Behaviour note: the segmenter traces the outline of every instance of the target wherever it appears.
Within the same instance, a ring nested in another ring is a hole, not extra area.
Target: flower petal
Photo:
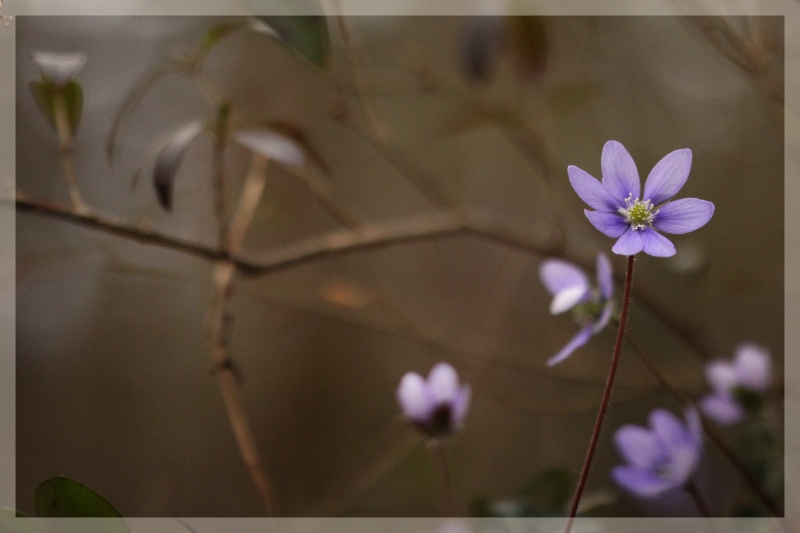
[[[649,199],[655,206],[668,200],[678,193],[686,182],[691,168],[692,154],[691,149],[680,149],[672,152],[663,157],[654,167],[649,174],[645,183],[643,200]]]
[[[702,448],[702,426],[699,414],[696,408],[692,404],[691,406],[686,407],[684,413],[688,429],[694,440],[694,443],[698,450]]]
[[[612,298],[613,294],[613,274],[611,262],[605,254],[601,252],[598,254],[596,267],[598,284],[603,299],[608,300]]]
[[[643,248],[643,242],[640,233],[629,228],[623,233],[612,248],[612,252],[617,253],[615,254],[630,256],[640,252]]]
[[[661,440],[670,454],[687,445],[694,443],[694,438],[678,417],[669,411],[662,409],[657,409],[651,412],[649,419],[650,425],[655,433]]]
[[[629,424],[621,427],[614,433],[614,442],[620,454],[627,462],[645,469],[653,469],[663,462],[666,455],[666,451],[661,441],[654,432],[637,425]]]
[[[72,80],[78,73],[86,62],[86,55],[81,53],[59,53],[43,51],[39,51],[31,53],[31,58],[39,67],[43,75],[48,79],[57,87],[62,87]]]
[[[733,366],[737,384],[754,391],[763,392],[769,388],[771,380],[771,364],[769,352],[763,347],[753,344],[741,344],[736,350]]]
[[[618,214],[605,211],[595,211],[583,210],[586,216],[595,228],[607,236],[615,238],[620,237],[630,226],[626,223],[624,218]]]
[[[632,158],[622,144],[616,141],[608,141],[604,146],[601,157],[601,165],[603,177],[602,183],[620,208],[624,199],[630,195],[635,199],[639,197],[641,184],[636,166]]]
[[[433,405],[426,383],[420,375],[414,372],[408,372],[403,377],[397,390],[396,396],[404,415],[408,418],[421,422],[426,420],[429,416]]]
[[[655,228],[666,233],[675,234],[684,234],[695,230],[705,225],[714,214],[714,204],[708,201],[694,198],[686,198],[667,203],[660,207],[654,218],[653,224]]]
[[[459,391],[458,375],[453,367],[446,363],[439,363],[432,368],[428,376],[428,386],[435,404],[448,403],[452,402],[456,397]]]
[[[613,301],[608,301],[605,305],[600,316],[597,320],[592,327],[592,334],[594,335],[598,333],[607,326],[610,320],[613,313],[614,308]]]
[[[653,498],[676,486],[670,481],[661,478],[649,470],[630,465],[622,465],[612,468],[611,475],[615,482],[627,490],[643,498]]]
[[[705,375],[707,380],[714,390],[718,392],[728,392],[737,385],[737,380],[736,373],[732,364],[722,360],[715,360],[705,366]]]
[[[585,293],[589,288],[589,281],[585,273],[577,266],[569,262],[557,259],[551,259],[543,262],[539,270],[540,278],[545,287],[551,294],[556,295],[566,289],[577,287],[581,288]]]
[[[306,155],[298,143],[290,137],[279,132],[263,128],[240,129],[234,133],[234,139],[240,144],[251,151],[290,166],[302,166],[306,160]]]
[[[573,188],[580,198],[587,204],[595,209],[602,211],[609,211],[616,212],[623,204],[622,198],[614,198],[610,195],[608,190],[599,181],[583,170],[575,166],[568,166],[568,172],[569,180]]]
[[[452,404],[452,416],[453,422],[457,424],[463,422],[468,411],[471,397],[471,388],[467,385],[463,385],[460,389]]]
[[[555,355],[546,361],[547,366],[553,366],[561,362],[567,358],[577,349],[586,344],[592,335],[592,325],[587,325],[582,328],[567,344],[564,348]]]
[[[549,310],[551,314],[559,314],[572,308],[580,302],[587,293],[588,288],[584,288],[577,286],[573,287],[567,288],[557,293],[551,303]]]
[[[649,255],[656,257],[669,257],[676,254],[675,247],[671,241],[656,231],[648,228],[640,231],[643,244],[643,251]]]
[[[704,414],[718,424],[723,425],[729,425],[737,423],[741,421],[745,418],[745,414],[742,408],[734,399],[731,395],[722,393],[715,393],[704,396],[700,401],[698,405]]]

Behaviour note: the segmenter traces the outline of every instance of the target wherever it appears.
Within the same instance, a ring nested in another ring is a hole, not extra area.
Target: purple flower
[[[692,407],[685,410],[686,425],[669,411],[658,409],[651,412],[649,419],[651,429],[634,425],[626,425],[619,428],[614,435],[616,447],[628,464],[614,467],[611,471],[612,478],[625,489],[643,498],[653,498],[669,490],[682,486],[688,481],[698,466],[702,450],[702,431],[698,412]]]
[[[579,332],[555,355],[546,361],[548,366],[554,366],[567,358],[577,349],[586,344],[591,337],[599,332],[609,323],[613,310],[613,280],[611,263],[605,254],[599,253],[597,259],[597,287],[591,287],[587,275],[576,265],[562,260],[552,259],[544,261],[540,268],[540,278],[548,291],[554,296],[550,306],[550,314],[558,314],[571,309],[576,319],[581,325]]]
[[[643,251],[651,256],[666,257],[676,254],[674,244],[660,233],[683,234],[696,230],[706,224],[714,214],[714,205],[708,201],[692,198],[670,201],[686,182],[690,171],[692,155],[690,149],[682,149],[671,152],[658,162],[647,177],[642,196],[639,176],[634,161],[623,145],[616,141],[608,141],[604,146],[601,158],[602,183],[576,166],[568,166],[569,180],[579,197],[596,211],[585,210],[586,217],[603,234],[618,239],[612,249],[614,253],[622,255],[633,255]]]
[[[744,343],[737,347],[733,361],[729,362],[722,360],[713,361],[706,366],[705,371],[706,377],[714,391],[700,400],[699,405],[704,414],[721,425],[730,425],[744,420],[748,411],[756,411],[760,408],[762,395],[769,387],[772,375],[770,354],[767,349],[754,344]]]
[[[447,436],[460,427],[468,411],[471,392],[468,385],[460,385],[458,376],[453,367],[446,363],[439,363],[432,368],[428,375],[427,381],[415,372],[409,372],[404,375],[397,390],[397,398],[405,418],[430,437],[437,438]]]

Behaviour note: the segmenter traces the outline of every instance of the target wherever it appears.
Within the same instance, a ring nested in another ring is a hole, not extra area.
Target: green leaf
[[[30,83],[29,88],[37,105],[54,132],[57,132],[54,115],[55,115],[54,106],[54,87],[52,83],[46,80],[36,81]]]
[[[83,92],[81,86],[75,81],[71,81],[61,89],[67,113],[68,122],[73,135],[76,133],[81,120],[83,105]]]
[[[30,90],[40,110],[52,128],[57,133],[55,114],[55,99],[60,96],[64,99],[64,102],[67,113],[68,124],[73,135],[75,134],[79,125],[81,118],[83,106],[83,91],[79,84],[75,81],[71,81],[59,89],[54,84],[47,80],[29,83]]]
[[[320,68],[325,68],[330,48],[330,37],[325,16],[311,15],[304,16],[259,16],[258,18],[277,33],[283,43],[316,66]]]
[[[120,513],[106,500],[92,489],[75,480],[63,476],[48,479],[40,483],[36,489],[34,499],[35,509],[38,516],[43,517],[112,517],[117,518],[121,517]],[[126,527],[118,531],[128,531]]]

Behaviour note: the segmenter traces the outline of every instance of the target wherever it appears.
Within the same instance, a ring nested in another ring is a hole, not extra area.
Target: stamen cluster
[[[641,230],[653,226],[653,221],[659,210],[653,211],[653,205],[650,199],[642,201],[639,198],[633,199],[633,194],[629,193],[628,197],[624,198],[625,208],[618,209],[618,212],[625,217],[625,222],[630,224],[631,230],[636,231]]]

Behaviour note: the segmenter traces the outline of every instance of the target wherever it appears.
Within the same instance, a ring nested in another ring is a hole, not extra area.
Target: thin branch
[[[277,507],[272,486],[268,477],[241,399],[235,374],[230,361],[228,349],[232,319],[230,307],[234,277],[236,270],[235,264],[228,260],[221,260],[215,264],[212,280],[212,295],[209,309],[207,326],[213,366],[217,371],[217,376],[227,413],[243,460],[261,496],[269,516],[277,515]],[[230,225],[224,225],[220,218],[220,232],[226,227],[225,233],[220,235],[221,246],[230,254],[237,253],[259,203],[266,181],[267,160],[255,153],[251,159],[251,166],[244,183],[237,207],[232,216]]]

